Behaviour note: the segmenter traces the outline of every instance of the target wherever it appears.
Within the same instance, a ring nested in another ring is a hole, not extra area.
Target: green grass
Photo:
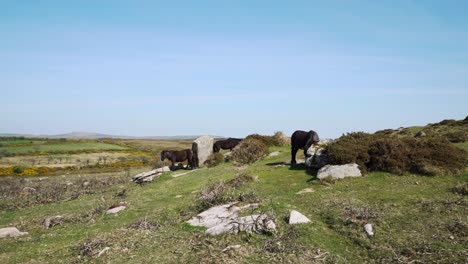
[[[126,182],[95,189],[79,198],[0,211],[0,227],[12,225],[31,234],[19,239],[0,239],[0,263],[68,263],[76,261],[123,263],[222,263],[283,263],[288,260],[294,263],[311,263],[319,252],[327,252],[325,262],[334,263],[348,263],[413,261],[463,263],[467,255],[466,229],[468,225],[467,210],[468,199],[450,191],[455,185],[468,180],[468,172],[460,176],[426,177],[412,175],[396,176],[385,173],[373,173],[360,178],[346,179],[329,184],[324,184],[316,180],[299,165],[296,169],[271,166],[276,163],[289,161],[290,156],[288,147],[273,147],[269,151],[280,150],[279,156],[264,159],[242,170],[228,163],[212,168],[203,168],[181,177],[171,178],[172,172],[163,174],[160,178],[149,184],[141,186]],[[232,178],[241,172],[256,176],[259,180],[241,187],[238,192],[252,192],[263,202],[256,212],[262,211],[274,214],[277,227],[277,235],[233,235],[211,236],[204,234],[204,229],[190,226],[183,222],[197,213],[193,209],[197,191],[211,183]],[[311,219],[312,223],[294,227],[297,237],[279,241],[285,248],[272,252],[262,249],[267,240],[285,235],[289,227],[285,221],[291,209],[299,211]],[[353,208],[368,208],[377,215],[369,221],[374,225],[376,236],[367,239],[362,230],[362,223],[347,220],[346,213]],[[87,240],[99,238],[105,240],[105,245],[110,247],[109,254],[99,257],[79,257],[77,246]],[[102,205],[109,205],[121,201],[127,202],[130,207],[116,215],[97,214],[91,217],[82,216]],[[45,217],[58,214],[72,216],[82,220],[68,223],[48,229],[42,228],[40,223]],[[157,221],[162,226],[154,230],[136,230],[126,228],[132,223],[145,218]],[[113,175],[105,175],[101,177],[87,176],[68,178],[77,182],[76,186],[89,177],[105,180]],[[242,248],[232,252],[222,253],[223,247],[240,244]],[[299,195],[295,194],[305,188],[312,188],[315,192]],[[48,179],[63,184],[65,178],[56,177]],[[115,196],[123,189],[127,190],[125,198]],[[23,187],[40,182],[25,183],[13,178]]]
[[[25,154],[35,152],[50,152],[87,151],[99,151],[120,150],[124,150],[127,148],[120,146],[106,143],[98,142],[79,142],[75,143],[65,142],[64,143],[52,144],[37,145],[29,146],[11,146],[0,147],[0,151],[16,154]]]
[[[455,143],[456,146],[461,148],[465,150],[466,151],[468,151],[468,142],[465,142],[461,143]]]

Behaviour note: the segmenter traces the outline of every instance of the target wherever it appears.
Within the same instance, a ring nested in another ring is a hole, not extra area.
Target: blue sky
[[[0,133],[58,134],[73,131],[88,131],[139,136],[209,134],[240,137],[253,133],[271,134],[276,130],[289,134],[297,129],[317,131],[321,137],[336,137],[351,131],[368,131],[437,122],[443,119],[464,119],[468,111],[468,1],[115,1],[0,1],[0,87],[2,106],[0,110]]]

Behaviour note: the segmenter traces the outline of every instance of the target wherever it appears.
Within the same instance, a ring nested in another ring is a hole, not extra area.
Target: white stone
[[[82,183],[82,187],[88,187],[90,184],[90,182],[86,181]]]
[[[125,207],[127,206],[119,206],[115,207],[106,211],[107,214],[115,214],[127,208]]]
[[[296,193],[296,194],[300,194],[311,193],[315,191],[311,188],[306,188]]]
[[[373,228],[371,224],[368,223],[364,225],[364,230],[368,236],[372,236],[374,235]]]
[[[308,223],[312,221],[305,216],[299,212],[295,210],[291,210],[289,218],[289,224],[293,224]]]
[[[6,228],[0,228],[0,238],[15,237],[23,236],[28,234],[28,232],[21,232],[15,227],[8,227]]]
[[[280,155],[280,152],[279,151],[275,151],[271,153],[267,156],[271,157],[274,157]]]
[[[208,136],[201,136],[193,141],[192,146],[192,150],[198,160],[198,166],[202,166],[207,159],[212,154],[213,150],[214,139],[212,137]]]
[[[346,177],[358,177],[362,176],[361,172],[359,169],[357,164],[353,163],[352,164],[340,165],[327,165],[323,167],[318,171],[317,176],[318,179],[323,179],[329,177],[333,178],[334,179],[342,179]]]

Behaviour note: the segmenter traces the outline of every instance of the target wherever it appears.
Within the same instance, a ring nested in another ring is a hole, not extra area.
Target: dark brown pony
[[[317,133],[315,131],[311,130],[309,132],[298,130],[292,134],[291,139],[291,165],[293,165],[297,163],[295,158],[296,154],[299,149],[303,149],[304,151],[304,155],[307,156],[307,151],[310,147],[313,144],[317,144],[319,141],[319,137]]]
[[[170,167],[174,168],[175,161],[176,162],[182,162],[186,160],[188,161],[188,163],[187,168],[189,165],[192,169],[193,167],[193,153],[191,149],[186,149],[178,151],[168,150],[163,150],[161,153],[161,161],[163,161],[166,159],[170,160],[172,162],[172,166]]]
[[[229,138],[225,140],[220,140],[215,142],[213,146],[213,152],[216,153],[220,151],[220,149],[229,149],[230,151],[240,143],[242,139],[233,138]]]

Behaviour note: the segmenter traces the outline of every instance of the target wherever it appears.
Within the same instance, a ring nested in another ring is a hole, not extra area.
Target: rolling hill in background
[[[201,135],[187,135],[165,136],[146,136],[138,137],[134,136],[118,135],[111,135],[92,132],[73,132],[69,133],[53,135],[39,135],[27,134],[5,133],[0,133],[0,137],[16,137],[39,138],[56,138],[79,139],[96,139],[105,138],[126,139],[139,139],[162,140],[192,140],[197,138]],[[211,135],[211,137],[218,138],[222,138],[222,136],[215,136]]]

